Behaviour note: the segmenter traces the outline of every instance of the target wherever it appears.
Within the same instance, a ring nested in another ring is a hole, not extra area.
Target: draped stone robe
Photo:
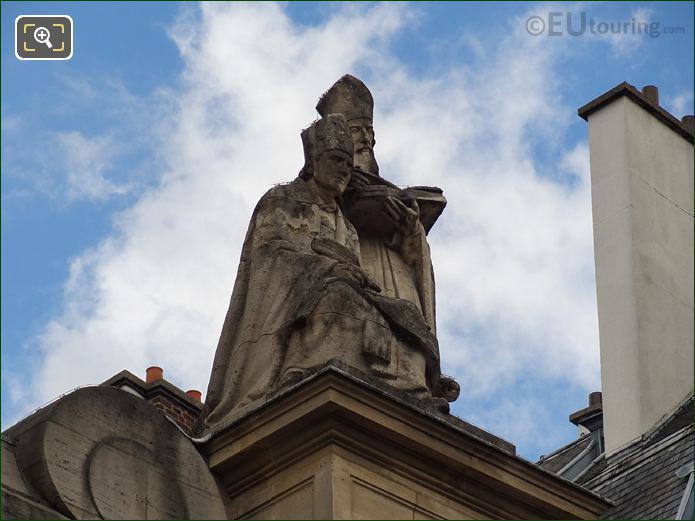
[[[433,387],[439,380],[439,359],[437,342],[418,306],[406,300],[385,296],[363,288],[336,269],[339,263],[360,265],[359,239],[356,232],[338,205],[323,205],[306,181],[299,178],[288,184],[272,188],[261,198],[254,211],[242,250],[236,281],[215,356],[208,392],[198,430],[210,431],[240,416],[312,368],[332,358],[340,358],[357,368],[383,377],[396,387],[415,394],[431,396]]]
[[[385,238],[367,235],[360,235],[360,247],[363,267],[382,288],[382,294],[386,296],[408,300],[417,306],[433,333],[436,333],[434,279],[429,248],[423,226],[418,221],[415,232],[410,238],[397,237],[390,248],[386,245]]]

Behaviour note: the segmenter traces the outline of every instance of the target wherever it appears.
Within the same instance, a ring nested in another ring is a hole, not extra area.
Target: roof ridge
[[[586,433],[575,439],[563,446],[546,455],[542,455],[536,464],[540,464],[542,462],[546,462],[551,459],[557,456],[562,452],[588,437],[590,437],[590,433]]]

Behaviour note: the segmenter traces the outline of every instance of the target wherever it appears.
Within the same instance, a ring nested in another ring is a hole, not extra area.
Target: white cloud
[[[680,118],[686,115],[693,115],[693,92],[690,90],[684,90],[672,97],[666,97],[665,104],[673,115]]]
[[[171,109],[172,99],[165,87],[145,97],[139,98],[130,93],[120,80],[109,76],[82,78],[76,74],[72,76],[57,75],[50,80],[56,82],[55,91],[61,94],[50,99],[41,97],[25,114],[3,114],[3,147],[11,151],[2,158],[3,176],[12,179],[11,189],[3,197],[22,197],[65,206],[78,201],[102,202],[126,194],[131,195],[144,189],[160,174],[156,143],[161,140],[160,132],[166,134],[166,125],[151,123],[164,120]]]
[[[596,30],[595,34],[597,38],[608,40],[612,50],[616,55],[626,57],[633,56],[641,49],[644,42],[653,37],[652,32],[654,11],[648,8],[641,7],[634,10],[628,19],[606,20],[596,19]]]
[[[377,156],[384,176],[399,184],[429,184],[443,187],[450,203],[430,237],[438,285],[438,323],[444,370],[462,379],[467,396],[493,394],[511,380],[554,377],[593,391],[598,384],[598,338],[595,311],[587,152],[585,144],[565,151],[559,141],[575,109],[560,104],[554,70],[556,49],[526,35],[521,17],[510,22],[511,36],[488,50],[486,64],[474,72],[457,66],[437,78],[416,79],[389,51],[390,38],[406,27],[412,16],[406,5],[386,4],[345,7],[321,26],[303,27],[293,24],[278,4],[205,4],[184,14],[171,32],[185,63],[181,91],[170,93],[177,106],[167,119],[168,135],[152,143],[156,157],[166,158],[162,180],[117,218],[114,234],[72,262],[70,280],[66,283],[64,312],[49,323],[40,338],[43,359],[31,385],[37,403],[77,385],[102,381],[125,367],[141,375],[148,364],[164,366],[167,377],[185,389],[206,387],[214,350],[234,280],[241,244],[255,201],[272,184],[294,178],[302,162],[299,131],[316,116],[313,108],[319,95],[346,71],[365,78],[376,99]],[[82,154],[75,169],[95,185],[94,194],[116,189],[98,176],[107,169],[109,143],[70,133],[68,143]],[[540,172],[531,151],[540,142],[558,157],[557,172]],[[490,418],[479,411],[461,411],[465,417]]]
[[[69,200],[79,200],[83,199],[95,201],[103,200],[115,195],[126,194],[130,189],[129,184],[118,184],[108,179],[105,174],[113,167],[113,159],[117,152],[117,145],[113,139],[106,136],[85,137],[78,131],[62,133],[57,133],[55,137],[65,170],[66,181],[65,194]]]
[[[492,433],[499,434],[504,431],[503,438],[519,446],[537,445],[540,439],[543,443],[543,448],[548,452],[556,449],[567,443],[565,430],[547,428],[555,421],[543,395],[523,401],[506,397],[497,401],[495,407],[482,411],[476,421]],[[574,427],[569,431],[576,431]]]
[[[630,58],[635,62],[646,41],[659,36],[660,24],[653,19],[655,13],[652,9],[641,7],[635,9],[627,16],[619,15],[600,16],[596,13],[607,12],[596,3],[574,2],[553,4],[543,3],[536,3],[529,13],[535,18],[541,18],[533,24],[527,19],[518,22],[525,27],[529,23],[528,30],[535,35],[531,37],[536,40],[560,40],[565,42],[555,42],[557,51],[559,46],[569,44],[573,49],[600,44],[608,47],[611,54],[620,59]]]

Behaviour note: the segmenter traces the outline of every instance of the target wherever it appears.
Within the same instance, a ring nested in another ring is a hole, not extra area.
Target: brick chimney
[[[125,390],[140,397],[158,409],[166,416],[170,418],[186,432],[190,433],[202,409],[201,392],[197,390],[190,390],[186,392],[164,379],[164,370],[158,366],[151,366],[146,369],[144,381],[128,371],[123,371],[106,381],[101,385],[111,385]]]
[[[162,368],[157,366],[152,366],[147,368],[146,373],[146,383],[150,384],[153,390],[156,389],[159,391],[150,398],[146,400],[156,407],[164,414],[176,422],[184,431],[189,432],[191,431],[200,411],[191,407],[191,402],[197,405],[200,404],[201,392],[193,390],[184,393],[181,389],[164,380],[164,372]]]

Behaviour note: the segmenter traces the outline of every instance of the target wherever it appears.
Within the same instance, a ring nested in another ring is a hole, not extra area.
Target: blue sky
[[[376,153],[384,176],[400,184],[442,186],[450,204],[429,237],[438,285],[438,327],[444,370],[460,379],[463,393],[453,412],[517,444],[520,453],[531,460],[571,440],[576,434],[567,414],[585,406],[588,393],[600,388],[586,125],[575,109],[621,82],[659,85],[662,105],[679,117],[693,113],[693,3],[359,3],[213,4],[153,2],[2,3],[2,420],[4,428],[34,407],[78,385],[99,383],[124,368],[142,376],[147,365],[163,365],[167,379],[184,388],[205,389],[216,343],[234,278],[241,243],[254,202],[271,184],[293,179],[301,162],[299,130],[315,117],[314,102],[340,75],[349,72],[363,78],[375,96]],[[74,20],[74,55],[68,62],[21,62],[14,57],[13,24],[19,14],[69,14]],[[658,24],[658,36],[631,33],[567,35],[567,12],[573,17],[575,32],[580,21]],[[525,28],[530,16],[559,19],[560,36],[530,35]]]

